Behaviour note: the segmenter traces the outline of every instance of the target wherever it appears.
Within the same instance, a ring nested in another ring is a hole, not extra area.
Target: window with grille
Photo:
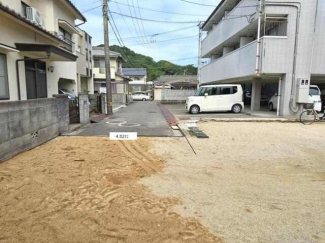
[[[261,34],[263,36],[281,36],[285,37],[287,36],[288,20],[288,16],[275,16],[269,15],[267,16],[266,16],[265,20],[262,25],[262,29]]]

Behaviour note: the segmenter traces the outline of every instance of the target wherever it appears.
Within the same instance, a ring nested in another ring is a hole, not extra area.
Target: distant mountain
[[[110,50],[121,53],[127,62],[123,64],[123,67],[128,68],[147,68],[148,72],[148,81],[152,81],[156,79],[162,75],[183,75],[184,73],[187,75],[197,75],[197,68],[190,65],[184,66],[176,65],[170,62],[162,60],[163,61],[155,62],[151,57],[143,55],[136,53],[128,48],[114,45],[110,46]],[[125,57],[128,56],[128,58]]]

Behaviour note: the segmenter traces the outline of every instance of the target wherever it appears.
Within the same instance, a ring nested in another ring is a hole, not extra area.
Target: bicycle
[[[304,108],[306,110],[302,112],[300,116],[300,122],[305,125],[310,125],[317,121],[325,121],[325,115],[322,117],[319,116],[317,112],[314,108],[314,106],[316,102],[312,103],[306,104],[304,104]]]

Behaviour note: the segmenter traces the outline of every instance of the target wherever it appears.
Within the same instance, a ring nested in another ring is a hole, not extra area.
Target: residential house
[[[251,110],[256,111],[261,110],[260,103],[262,90],[265,85],[277,84],[278,96],[278,115],[286,117],[299,116],[302,110],[303,103],[308,103],[308,90],[310,84],[325,85],[325,50],[324,45],[325,27],[325,2],[314,0],[291,0],[284,2],[280,0],[269,1],[247,0],[222,0],[203,25],[202,30],[207,34],[201,44],[202,57],[209,61],[200,71],[200,80],[202,84],[236,83],[252,85]]]
[[[125,61],[121,54],[110,50],[110,57],[111,79],[111,89],[113,94],[119,94],[123,96],[123,103],[127,103],[129,92],[130,91],[129,86],[129,82],[131,79],[127,77],[122,74],[122,63]],[[104,47],[93,47],[93,56],[94,66],[93,70],[94,80],[94,93],[106,93],[106,75],[105,60],[105,56]],[[113,95],[113,103],[115,97],[118,97],[118,95]]]
[[[154,82],[154,99],[158,101],[167,102],[185,102],[188,97],[194,95],[197,89],[198,83],[197,76],[195,75],[181,76],[183,75],[175,75],[171,76],[165,75],[167,76],[161,76],[156,80]]]
[[[127,76],[133,80],[129,82],[131,92],[138,91],[146,91],[147,89],[147,69],[145,68],[123,68],[122,71],[123,75]]]
[[[92,49],[92,38],[88,33],[81,29],[77,28],[79,32],[79,38],[77,50],[78,59],[77,60],[77,72],[78,88],[78,92],[80,93],[89,94],[93,94],[94,92],[93,70]]]
[[[85,23],[86,19],[76,7],[68,0],[26,0],[22,1],[18,0],[0,0],[0,23],[1,29],[0,44],[1,76],[0,83],[1,91],[0,96],[1,100],[22,100],[43,98],[50,97],[55,94],[58,94],[58,89],[68,87],[70,91],[76,94],[78,93],[78,76],[77,59],[79,55],[78,42],[82,34],[80,30],[74,26],[77,19]],[[80,73],[80,77],[84,74]]]

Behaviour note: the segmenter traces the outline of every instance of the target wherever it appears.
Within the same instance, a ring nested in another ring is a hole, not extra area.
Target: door
[[[26,60],[25,63],[26,86],[27,95],[27,99],[47,98],[47,89],[46,70],[46,64],[45,62],[37,61],[38,60],[30,61]]]
[[[231,110],[233,102],[233,86],[221,86],[220,88],[219,86],[218,103],[218,109],[224,111]]]
[[[201,111],[217,111],[218,109],[218,98],[217,94],[218,90],[218,87],[204,87],[201,93],[202,97],[203,95],[202,100]]]

